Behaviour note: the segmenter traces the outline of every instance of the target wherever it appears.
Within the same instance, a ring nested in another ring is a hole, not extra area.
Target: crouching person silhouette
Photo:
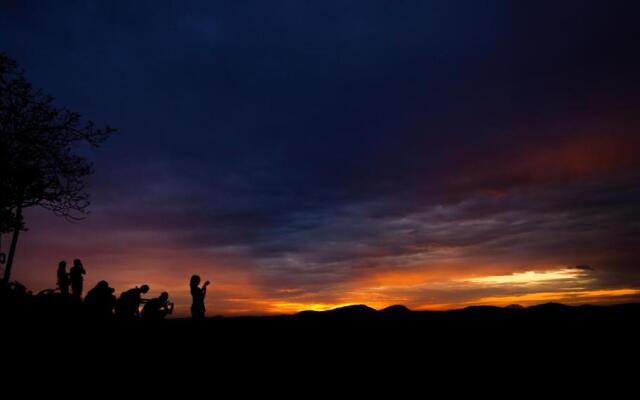
[[[168,292],[162,292],[159,297],[148,300],[144,306],[141,314],[142,318],[146,320],[159,320],[163,319],[166,315],[172,314],[174,308],[174,304],[168,301],[169,297]]]
[[[115,308],[116,316],[122,319],[134,319],[140,316],[139,306],[147,300],[142,299],[142,294],[146,294],[149,290],[149,286],[145,284],[144,285],[130,289],[122,293],[116,302]]]
[[[205,305],[204,300],[206,295],[207,287],[211,282],[207,281],[200,288],[199,286],[201,279],[199,275],[192,275],[190,282],[190,289],[193,301],[192,302],[191,310],[192,318],[195,320],[201,320],[205,318]]]
[[[108,282],[102,280],[95,287],[88,291],[87,295],[85,297],[84,301],[87,312],[89,316],[97,318],[110,318],[113,314],[113,309],[116,303],[116,298],[113,294],[115,290],[109,286]]]

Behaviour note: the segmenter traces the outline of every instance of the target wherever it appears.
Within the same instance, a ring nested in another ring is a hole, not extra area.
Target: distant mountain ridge
[[[554,302],[550,302],[526,307],[518,304],[513,304],[503,307],[485,305],[473,306],[469,306],[461,309],[447,310],[442,311],[436,310],[412,310],[405,306],[400,304],[394,305],[378,310],[364,304],[351,305],[338,307],[333,309],[323,311],[307,310],[299,312],[293,315],[295,317],[316,317],[320,318],[328,316],[332,317],[351,318],[401,316],[417,316],[429,314],[436,315],[467,314],[498,314],[511,315],[515,313],[559,313],[566,312],[583,313],[586,311],[592,312],[616,310],[635,311],[640,312],[640,303],[628,303],[608,305],[568,305]]]

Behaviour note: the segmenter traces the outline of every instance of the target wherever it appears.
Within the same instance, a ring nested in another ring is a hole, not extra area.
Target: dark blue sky
[[[183,282],[194,269],[218,282],[212,306],[229,313],[266,312],[361,302],[381,305],[400,301],[419,308],[483,302],[488,298],[538,300],[541,293],[554,292],[561,301],[577,301],[596,291],[635,290],[640,287],[638,264],[640,148],[639,128],[640,6],[636,2],[610,1],[304,1],[150,2],[0,1],[0,50],[18,61],[33,84],[97,123],[115,126],[120,131],[93,156],[97,172],[91,181],[92,216],[74,226],[37,211],[32,212],[16,266],[17,277],[40,288],[51,284],[44,265],[55,265],[58,259],[82,256],[96,280],[106,276],[118,287],[146,282],[183,291]],[[527,271],[567,273],[567,277],[522,285],[468,281],[482,276],[502,276]]]

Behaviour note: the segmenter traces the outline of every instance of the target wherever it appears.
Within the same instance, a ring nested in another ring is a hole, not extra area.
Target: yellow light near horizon
[[[336,308],[353,305],[356,303],[308,303],[286,302],[276,302],[268,305],[268,311],[272,313],[287,313],[303,311],[325,311]]]
[[[636,295],[640,294],[640,290],[636,289],[614,289],[612,290],[597,290],[582,292],[577,292],[577,297],[612,297],[625,296]]]
[[[561,301],[569,303],[578,303],[583,299],[589,299],[598,298],[602,299],[611,298],[616,298],[626,296],[640,295],[640,289],[600,289],[602,290],[584,291],[571,291],[549,292],[529,293],[520,295],[500,296],[492,296],[484,297],[472,302],[466,304],[489,305],[495,305],[500,306],[515,303],[523,303],[528,304],[555,301]]]
[[[578,279],[584,276],[581,270],[571,269],[567,268],[555,271],[544,271],[540,272],[534,271],[529,271],[521,273],[515,273],[507,275],[485,276],[485,277],[466,279],[462,280],[462,282],[466,282],[482,284],[528,284],[552,281]]]

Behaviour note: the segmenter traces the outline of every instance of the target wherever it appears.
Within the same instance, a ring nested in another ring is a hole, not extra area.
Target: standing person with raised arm
[[[199,275],[193,275],[190,280],[190,290],[193,300],[191,308],[191,312],[193,320],[201,320],[205,318],[205,305],[204,300],[206,295],[207,287],[211,282],[207,281],[200,288],[199,286],[201,279]]]

